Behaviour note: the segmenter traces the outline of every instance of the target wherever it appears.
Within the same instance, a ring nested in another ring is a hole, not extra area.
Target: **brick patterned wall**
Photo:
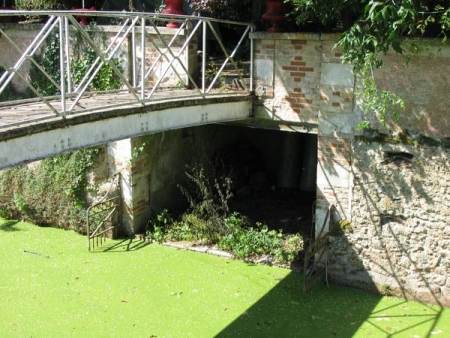
[[[198,69],[197,50],[197,39],[193,38],[188,46],[182,51],[182,47],[187,37],[187,31],[181,32],[179,36],[171,43],[173,38],[174,30],[162,27],[158,27],[159,34],[149,34],[145,41],[145,62],[146,72],[151,70],[150,74],[147,80],[146,86],[152,86],[160,82],[160,86],[167,87],[174,87],[178,85],[180,80],[176,73],[176,71],[187,85],[188,77],[184,68],[193,76]],[[182,63],[175,61],[170,64],[166,58],[173,59],[166,46],[170,46],[171,53],[176,56],[180,54],[179,59]],[[138,49],[142,49],[140,43],[141,39],[138,33],[136,41],[138,42]],[[142,56],[138,53],[137,58],[141,60]]]
[[[312,124],[317,124],[318,115],[320,102],[317,85],[320,80],[321,57],[319,40],[310,39],[304,34],[268,34],[267,39],[258,39],[258,32],[253,35],[255,46],[255,87],[260,100],[256,103],[262,108],[256,111],[259,117],[264,118],[268,117],[277,121],[283,121],[300,122]],[[278,39],[271,39],[271,36],[278,36]]]
[[[350,218],[349,195],[351,165],[350,141],[353,134],[353,89],[354,79],[350,66],[341,64],[340,51],[333,48],[338,36],[331,34],[314,34],[294,33],[278,34],[254,33],[252,37],[255,44],[255,89],[258,99],[254,106],[254,114],[257,119],[269,120],[274,123],[303,124],[306,132],[314,131],[318,133],[318,148],[319,152],[317,186],[317,220],[316,227],[320,227],[330,204],[335,205],[341,218]]]

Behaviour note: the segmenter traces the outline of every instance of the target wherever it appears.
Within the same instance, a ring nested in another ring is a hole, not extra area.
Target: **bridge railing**
[[[51,111],[52,117],[105,109],[105,103],[94,99],[101,94],[115,94],[107,103],[108,107],[138,105],[143,105],[163,97],[162,92],[173,97],[195,96],[200,97],[226,92],[230,95],[237,92],[252,91],[252,65],[253,45],[248,36],[253,29],[252,24],[219,20],[204,17],[134,12],[111,12],[81,10],[73,11],[0,11],[0,19],[8,17],[22,24],[0,23],[0,48],[4,50],[0,55],[0,107],[12,104],[40,101],[44,108]],[[29,119],[44,119],[49,117],[40,115]]]

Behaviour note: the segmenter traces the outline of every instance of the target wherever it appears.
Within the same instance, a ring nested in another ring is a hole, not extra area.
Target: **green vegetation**
[[[60,9],[64,8],[63,2],[59,0],[15,0],[15,4],[17,9],[20,10],[51,10]]]
[[[53,33],[48,36],[40,54],[34,57],[35,61],[40,67],[32,62],[29,73],[32,86],[42,95],[47,96],[59,94],[60,74],[60,41],[57,33]],[[94,63],[98,55],[92,44],[101,52],[105,52],[105,34],[96,30],[95,23],[92,23],[86,31],[93,43],[89,44],[83,36],[77,31],[75,35],[71,60],[72,79],[75,86],[80,84],[83,79]],[[121,67],[119,58],[114,57],[108,62],[102,65],[91,82],[89,89],[96,91],[116,89],[120,87],[120,77],[116,71],[122,72],[123,68]]]
[[[18,92],[11,83],[9,83],[0,95],[0,102],[4,102],[11,101],[19,99],[23,99],[27,97],[22,93]],[[0,77],[2,77],[5,71],[5,70],[1,65],[0,67]]]
[[[89,188],[86,173],[93,167],[97,160],[100,152],[100,148],[95,147],[64,154],[50,158],[28,165],[20,165],[0,172],[0,216],[12,218],[19,218],[43,225],[50,225],[62,228],[85,232],[85,219],[87,207],[86,202],[86,196]]]
[[[173,218],[169,210],[164,210],[148,221],[147,236],[156,242],[171,241],[188,241],[215,244],[220,248],[229,252],[239,259],[252,259],[264,255],[270,256],[279,263],[288,263],[298,260],[304,248],[304,238],[300,233],[287,235],[283,234],[282,230],[269,230],[267,225],[259,223],[252,225],[246,217],[230,210],[229,202],[233,195],[231,190],[232,184],[231,178],[225,175],[219,175],[213,166],[205,160],[200,159],[199,163],[187,168],[186,174],[189,180],[187,186],[179,186],[189,204],[189,208],[178,220]]]
[[[0,325],[3,337],[137,337],[381,337],[446,337],[450,331],[450,310],[389,297],[384,297],[343,287],[319,285],[307,296],[302,295],[302,275],[287,269],[259,265],[137,241],[108,241],[106,245],[91,253],[86,250],[86,238],[74,232],[51,228],[43,228],[20,222],[1,220],[0,225],[0,258],[2,265],[0,296],[4,305],[0,309]]]
[[[438,39],[445,43],[450,29],[450,0],[435,0],[431,1],[415,0],[388,1],[360,0],[292,0],[293,9],[290,14],[299,26],[300,30],[314,28],[320,31],[339,31],[341,35],[337,45],[343,53],[342,60],[354,65],[354,73],[361,76],[361,90],[357,94],[361,99],[365,116],[363,122],[357,126],[358,131],[370,127],[371,116],[375,116],[383,126],[388,122],[397,123],[401,112],[405,111],[405,104],[401,97],[390,91],[384,91],[377,88],[373,74],[374,70],[382,66],[384,56],[389,52],[405,55],[405,66],[412,57],[423,49],[417,39],[419,37],[428,37]]]
[[[74,50],[73,57],[71,64],[73,80],[76,85],[80,84],[83,78],[87,72],[94,63],[98,55],[93,46],[86,41],[79,31],[75,31],[75,36],[73,50]],[[90,86],[90,90],[98,91],[103,90],[116,89],[120,87],[121,81],[120,76],[115,71],[115,69],[122,73],[123,69],[121,66],[119,58],[114,58],[109,62],[112,62],[103,64],[94,78]],[[106,51],[105,43],[106,37],[104,32],[98,31],[94,22],[92,21],[87,32],[94,45],[103,53]]]

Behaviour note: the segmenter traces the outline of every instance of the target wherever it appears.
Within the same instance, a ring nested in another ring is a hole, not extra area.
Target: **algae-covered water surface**
[[[137,240],[111,240],[93,252],[88,252],[85,237],[73,232],[50,228],[43,228],[21,222],[0,220],[0,296],[2,300],[0,310],[1,337],[430,337],[450,337],[450,309],[375,295],[361,291],[337,286],[319,285],[307,297],[302,294],[302,274],[285,269],[252,264],[230,259],[167,247]]]

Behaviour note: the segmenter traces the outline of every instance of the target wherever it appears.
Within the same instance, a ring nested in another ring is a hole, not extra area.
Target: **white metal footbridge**
[[[218,20],[203,17],[134,12],[80,11],[0,11],[0,19],[10,18],[18,23],[0,23],[0,145],[0,169],[17,164],[89,146],[160,131],[210,123],[244,119],[250,116],[252,96],[252,64],[253,46],[249,34],[253,29],[252,24]],[[169,23],[177,28],[166,28]]]

